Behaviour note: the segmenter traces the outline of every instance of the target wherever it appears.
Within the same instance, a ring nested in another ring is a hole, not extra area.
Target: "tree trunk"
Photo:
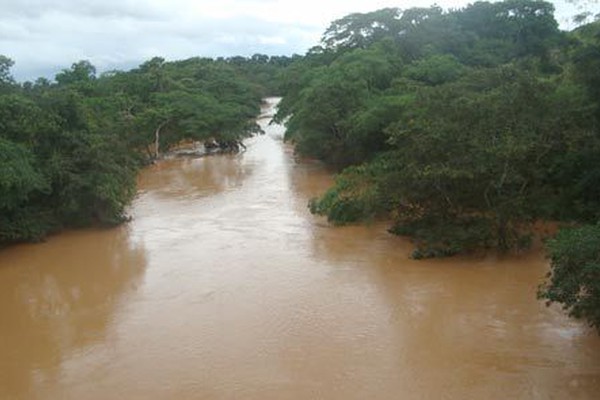
[[[158,125],[155,131],[155,144],[154,142],[155,158],[157,159],[159,158],[160,132],[162,128],[166,125],[167,121],[166,121]]]

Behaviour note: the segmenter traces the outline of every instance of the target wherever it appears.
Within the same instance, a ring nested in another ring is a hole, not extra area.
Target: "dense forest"
[[[224,149],[235,150],[241,140],[260,131],[254,120],[259,111],[262,97],[269,93],[278,93],[275,76],[294,59],[288,57],[270,57],[257,54],[249,58],[237,57],[216,60],[197,58],[168,63],[162,58],[154,58],[127,72],[115,71],[97,75],[94,66],[87,61],[81,61],[58,73],[53,81],[41,78],[34,82],[16,83],[9,72],[14,61],[0,55],[0,200],[0,245],[20,241],[40,240],[51,232],[70,227],[116,224],[126,219],[125,208],[135,193],[135,181],[137,170],[183,140],[209,142]]]
[[[195,58],[171,63],[157,57],[128,72],[114,71],[98,75],[92,64],[83,60],[57,74],[53,81],[41,78],[34,82],[16,83],[11,76],[12,59],[0,58],[0,244],[41,239],[49,233],[68,227],[116,224],[126,219],[125,209],[135,192],[135,177],[139,168],[183,141],[209,142],[225,149],[235,149],[243,139],[260,132],[254,120],[264,95],[284,95],[276,119],[287,124],[286,140],[293,142],[299,154],[320,159],[339,170],[334,186],[309,205],[312,211],[340,224],[383,218],[391,221],[391,233],[410,237],[417,243],[413,258],[444,256],[485,248],[509,251],[528,247],[537,221],[556,221],[567,228],[547,243],[553,271],[538,297],[562,304],[572,316],[585,318],[600,328],[600,146],[600,20],[567,32],[559,30],[551,3],[535,0],[508,0],[496,3],[478,2],[461,9],[443,10],[437,6],[407,9],[387,8],[364,14],[352,14],[331,23],[319,44],[304,56],[284,57],[255,56],[212,59]]]
[[[409,236],[416,242],[415,258],[444,256],[487,247],[507,251],[528,247],[536,221],[557,221],[578,229],[565,230],[548,244],[554,273],[538,295],[546,300],[561,302],[573,316],[586,317],[600,328],[600,231],[596,225],[600,216],[600,22],[591,23],[569,32],[559,30],[552,3],[532,0],[509,0],[496,3],[478,2],[462,9],[445,11],[436,6],[404,10],[390,8],[364,14],[353,14],[333,22],[324,34],[320,45],[311,49],[304,59],[287,68],[284,81],[285,95],[277,118],[288,123],[287,139],[294,142],[300,154],[321,159],[341,170],[332,189],[310,203],[311,210],[338,224],[383,217],[392,221],[391,233]]]

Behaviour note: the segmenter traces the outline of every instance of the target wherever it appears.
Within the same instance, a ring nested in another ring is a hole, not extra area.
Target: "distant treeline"
[[[0,244],[42,239],[50,232],[69,227],[117,224],[126,218],[124,211],[135,192],[135,177],[139,168],[181,140],[209,141],[227,146],[260,131],[254,120],[259,112],[262,96],[279,94],[278,75],[294,58],[256,55],[249,58],[237,57],[216,60],[199,58],[167,63],[163,58],[154,58],[127,72],[115,71],[97,75],[94,67],[87,60],[76,63],[56,75],[54,81],[42,78],[21,84],[15,82],[10,72],[13,61],[0,55]]]
[[[284,77],[285,94],[277,117],[288,122],[287,139],[294,142],[299,153],[318,158],[341,169],[334,186],[320,198],[311,201],[311,210],[341,224],[384,216],[392,220],[391,232],[412,237],[416,243],[415,258],[449,255],[488,247],[503,250],[527,248],[535,220],[561,221],[580,228],[562,231],[549,245],[554,270],[548,284],[540,289],[540,297],[563,303],[570,313],[600,326],[600,230],[596,224],[600,218],[600,22],[591,23],[569,32],[559,31],[552,3],[532,0],[509,0],[495,3],[478,2],[461,9],[445,11],[438,7],[405,9],[389,8],[365,14],[352,14],[333,22],[324,34],[320,45],[310,50],[304,59],[289,66]]]

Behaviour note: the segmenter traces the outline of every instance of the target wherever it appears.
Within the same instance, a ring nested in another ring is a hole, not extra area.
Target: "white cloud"
[[[100,71],[115,68],[130,68],[153,56],[159,55],[169,59],[177,59],[195,56],[217,56],[250,55],[254,53],[279,54],[303,53],[318,42],[320,36],[331,21],[353,12],[366,12],[385,7],[409,8],[415,6],[429,6],[433,0],[308,0],[103,0],[0,0],[0,53],[15,59],[14,75],[19,79],[33,79],[41,75],[50,76],[80,59],[89,59]],[[464,6],[467,0],[438,0],[438,4],[444,8]]]

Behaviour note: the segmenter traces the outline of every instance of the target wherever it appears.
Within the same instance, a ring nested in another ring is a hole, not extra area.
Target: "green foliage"
[[[490,225],[491,221],[487,218],[475,216],[463,216],[443,219],[438,215],[425,214],[420,217],[414,217],[392,227],[389,232],[398,235],[409,236],[416,242],[416,248],[413,252],[412,257],[418,259],[449,256],[479,249],[492,247],[494,243],[493,229]]]
[[[501,2],[477,2],[461,11],[456,13],[457,22],[468,31],[472,32],[470,43],[471,49],[465,49],[464,53],[472,63],[487,65],[507,62],[510,58],[535,56],[540,57],[545,57],[550,48],[560,41],[561,36],[558,30],[558,25],[554,17],[554,6],[549,2],[538,0],[506,0]]]
[[[322,47],[313,48],[304,59],[289,67],[282,77],[285,95],[277,117],[278,121],[287,121],[288,127],[286,139],[294,141],[298,153],[322,159],[331,164],[339,166],[354,165],[371,159],[378,153],[389,149],[385,128],[399,118],[406,106],[387,108],[379,124],[361,124],[372,110],[383,111],[382,103],[399,104],[393,97],[404,97],[416,93],[421,85],[441,85],[453,82],[470,73],[472,67],[494,67],[506,63],[529,60],[546,68],[555,67],[549,52],[563,38],[552,15],[553,7],[550,3],[533,0],[511,0],[498,3],[478,2],[464,9],[444,12],[438,7],[407,9],[388,8],[365,14],[352,14],[333,22],[321,38]]]
[[[291,57],[285,56],[269,56],[262,54],[255,54],[247,58],[239,56],[225,59],[218,59],[232,67],[249,82],[256,86],[260,91],[262,97],[281,95],[283,90],[282,83],[282,77],[283,71],[289,67],[293,62],[301,57],[297,55]]]
[[[565,146],[583,149],[580,138],[587,137],[587,131],[580,126],[581,120],[565,117],[572,114],[583,118],[579,104],[561,96],[556,83],[535,78],[532,74],[512,67],[504,67],[496,69],[474,72],[453,84],[420,89],[410,110],[401,121],[387,127],[391,142],[396,146],[395,159],[398,166],[387,187],[391,196],[399,199],[399,204],[417,205],[428,213],[453,213],[457,215],[476,213],[493,214],[500,231],[513,220],[524,220],[535,217],[549,217],[540,210],[540,205],[561,199],[543,185],[553,164],[564,155]],[[504,239],[499,237],[498,247],[505,247]]]
[[[443,12],[440,8],[385,9],[365,14],[353,14],[333,22],[322,37],[322,47],[313,48],[304,59],[292,65],[284,76],[287,91],[277,117],[288,124],[287,139],[295,142],[298,153],[318,158],[343,169],[331,190],[311,202],[311,211],[327,216],[333,223],[348,223],[382,214],[393,220],[392,233],[412,236],[417,245],[416,258],[448,255],[490,247],[505,250],[526,248],[531,239],[531,223],[539,218],[585,222],[600,219],[600,134],[600,119],[598,23],[586,25],[569,34],[559,31],[551,3],[535,0],[508,0],[494,3],[477,2],[462,9]]]
[[[547,243],[551,262],[551,271],[548,275],[548,280],[539,290],[538,294],[539,298],[547,300],[548,304],[555,302],[561,304],[571,317],[585,320],[600,331],[600,225],[589,225],[578,228],[564,229],[560,231],[556,237]]]
[[[330,163],[342,166],[361,162],[371,157],[377,152],[386,148],[385,138],[376,127],[385,121],[375,121],[375,114],[388,115],[396,102],[378,98],[391,84],[394,71],[398,68],[383,46],[377,46],[367,50],[357,49],[344,54],[330,65],[317,69],[310,79],[308,86],[297,92],[288,94],[286,98],[294,104],[287,103],[284,99],[278,118],[285,119],[288,115],[286,139],[295,141],[297,151],[303,154],[323,159]]]
[[[453,55],[441,55],[437,54],[417,61],[411,64],[407,69],[405,75],[410,79],[432,85],[436,85],[454,81],[464,74],[466,69]]]
[[[56,75],[56,83],[43,79],[21,85],[14,83],[9,71],[12,61],[0,56],[0,203],[0,244],[25,240],[39,240],[52,231],[67,227],[117,224],[127,219],[125,209],[135,193],[135,178],[139,167],[157,155],[159,149],[164,150],[184,140],[213,140],[230,146],[260,131],[254,120],[259,111],[263,89],[242,72],[243,66],[236,66],[229,62],[196,58],[171,63],[157,57],[128,72],[113,71],[97,77],[95,67],[87,61],[80,61]],[[282,64],[272,68],[283,68],[286,60],[277,60]],[[258,57],[252,62],[263,63],[262,58]]]
[[[23,238],[33,240],[39,239],[46,231],[43,220],[35,213],[30,214],[23,205],[30,203],[31,199],[40,193],[47,191],[47,183],[34,165],[34,158],[30,151],[24,146],[7,140],[0,137],[0,191],[1,195],[0,200],[0,243]]]
[[[551,3],[534,0],[508,0],[494,3],[477,2],[462,9],[443,12],[439,8],[399,10],[390,8],[367,14],[352,14],[333,23],[322,38],[323,47],[314,48],[305,58],[287,70],[289,84],[277,118],[288,123],[288,139],[295,141],[297,151],[344,168],[329,191],[310,203],[311,212],[326,216],[337,225],[383,216],[391,219],[393,234],[410,236],[416,242],[413,258],[442,257],[489,247],[506,251],[526,248],[532,240],[532,221],[547,219],[587,224],[579,228],[561,231],[548,245],[552,264],[551,276],[538,293],[541,298],[562,304],[572,317],[582,318],[600,330],[600,225],[591,225],[600,219],[600,22],[588,23],[569,33],[558,31]]]
[[[331,49],[358,48],[366,48],[374,43],[387,37],[391,37],[398,32],[397,27],[401,12],[398,8],[387,8],[364,14],[358,13],[351,14],[341,19],[334,21],[325,32],[322,38],[322,42],[324,46]]]
[[[70,69],[65,69],[56,75],[55,79],[59,84],[64,85],[72,84],[90,81],[95,79],[95,75],[96,71],[95,67],[87,60],[83,60],[73,64]]]
[[[133,136],[132,141],[146,148],[153,146],[155,154],[157,149],[156,137],[158,136],[158,148],[165,149],[185,139],[204,141],[211,140],[237,142],[258,132],[258,128],[253,119],[258,114],[262,91],[258,86],[248,81],[232,66],[225,61],[196,58],[166,64],[161,58],[155,58],[144,64],[139,69],[130,72],[132,80],[120,80],[118,88],[126,95],[125,99],[130,105],[128,111],[132,122]]]
[[[10,88],[14,84],[14,80],[10,72],[10,68],[14,65],[14,61],[7,57],[0,54],[0,92],[3,92]]]
[[[573,72],[576,80],[584,85],[596,106],[596,114],[600,119],[600,21],[595,22],[581,27],[573,33],[578,40],[573,47],[572,51],[573,67]]]
[[[34,160],[33,156],[25,146],[0,138],[0,190],[2,193],[0,200],[0,209],[9,210],[17,208],[19,204],[28,199],[32,192],[41,190],[44,186],[44,182],[43,178],[33,165]]]
[[[372,167],[360,166],[347,168],[340,174],[336,177],[335,185],[331,188],[319,199],[312,199],[309,203],[309,208],[314,214],[326,215],[329,221],[337,225],[342,225],[363,220],[370,219],[376,216],[381,206],[378,198],[377,187],[374,177]]]

